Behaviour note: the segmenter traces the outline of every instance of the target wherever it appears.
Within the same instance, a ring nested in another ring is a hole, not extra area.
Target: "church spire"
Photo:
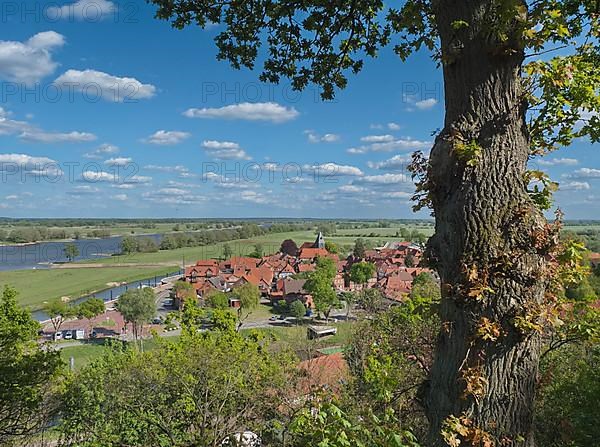
[[[316,240],[314,246],[314,248],[325,248],[325,243],[324,238],[322,232],[319,232]]]

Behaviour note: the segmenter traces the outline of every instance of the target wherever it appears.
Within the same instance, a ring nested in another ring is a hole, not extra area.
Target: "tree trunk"
[[[446,446],[458,438],[461,446],[516,445],[533,447],[532,424],[533,404],[540,349],[540,337],[535,332],[524,333],[515,327],[515,318],[524,314],[542,301],[546,284],[543,275],[545,265],[544,256],[533,248],[532,240],[536,231],[544,230],[546,221],[528,197],[524,178],[529,152],[529,139],[525,121],[526,105],[521,84],[520,69],[525,55],[518,39],[518,24],[515,20],[502,29],[509,39],[501,41],[494,23],[499,18],[492,6],[501,3],[493,0],[443,0],[434,5],[442,46],[446,108],[445,127],[436,140],[428,165],[427,185],[436,219],[436,233],[428,243],[427,256],[439,273],[442,283],[442,299],[440,311],[442,327],[429,379],[421,392],[430,425],[430,446]],[[456,21],[468,22],[468,26],[460,27]]]

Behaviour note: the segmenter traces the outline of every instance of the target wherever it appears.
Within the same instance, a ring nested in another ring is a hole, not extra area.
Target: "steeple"
[[[319,232],[316,240],[314,246],[314,248],[325,248],[325,243],[324,238],[322,232]]]

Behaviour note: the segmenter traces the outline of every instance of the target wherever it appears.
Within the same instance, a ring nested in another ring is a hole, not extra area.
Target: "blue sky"
[[[65,2],[2,2],[0,9],[0,217],[319,217],[396,218],[427,217],[428,213],[412,214],[410,200],[413,186],[404,169],[413,150],[428,150],[432,143],[431,133],[443,125],[443,95],[440,72],[426,53],[415,55],[404,65],[388,47],[357,76],[350,76],[349,88],[338,93],[336,101],[323,103],[314,87],[302,93],[293,92],[285,80],[281,85],[260,84],[257,72],[232,70],[227,63],[216,61],[213,38],[218,28],[177,30],[153,18],[154,7],[141,2],[111,2],[107,0],[82,0]],[[568,218],[597,218],[600,201],[600,155],[590,143],[581,139],[571,147],[535,163],[563,185],[556,198]]]

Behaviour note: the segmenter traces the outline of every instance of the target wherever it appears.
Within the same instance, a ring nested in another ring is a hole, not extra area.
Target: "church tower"
[[[316,240],[314,246],[314,248],[320,248],[324,249],[325,247],[325,243],[324,238],[322,232],[319,232]]]

